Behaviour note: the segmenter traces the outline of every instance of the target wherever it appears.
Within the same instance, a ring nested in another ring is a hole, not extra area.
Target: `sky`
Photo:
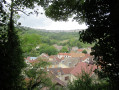
[[[78,22],[74,21],[72,23],[72,19],[70,17],[69,21],[66,22],[62,21],[58,21],[56,22],[52,20],[49,18],[48,18],[44,15],[37,15],[39,16],[33,15],[29,16],[21,15],[21,19],[20,17],[19,22],[21,22],[21,25],[24,26],[25,26],[38,29],[54,30],[67,30],[82,29],[86,29],[87,27],[85,24],[79,25]]]
[[[81,29],[85,29],[88,27],[84,24],[86,23],[80,24],[78,22],[74,21],[72,21],[72,18],[68,18],[70,19],[66,22],[64,21],[57,21],[57,22],[52,20],[49,18],[45,16],[45,14],[39,14],[38,16],[34,14],[29,16],[26,15],[20,12],[19,11],[20,19],[17,21],[21,23],[21,26],[31,27],[32,28],[39,29],[54,30],[70,30]],[[42,7],[38,7],[38,6],[34,9],[39,9],[39,11],[40,13],[44,13],[44,11]],[[25,13],[26,12],[30,12],[32,10],[26,9]],[[8,0],[7,0],[8,2],[10,1]]]

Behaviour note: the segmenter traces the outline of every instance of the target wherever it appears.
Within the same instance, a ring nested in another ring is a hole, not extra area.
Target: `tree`
[[[118,51],[119,53],[118,48],[119,40],[117,39],[119,32],[118,33],[119,26],[119,22],[118,24],[119,18],[117,12],[119,11],[118,7],[119,1],[117,0],[57,0],[59,1],[55,1],[50,5],[49,6],[47,10],[46,8],[46,15],[53,19],[58,20],[62,20],[66,21],[68,18],[74,14],[75,14],[74,19],[80,23],[83,21],[88,25],[88,29],[81,32],[80,33],[80,40],[83,40],[81,41],[91,43],[95,42],[95,46],[91,49],[93,50],[92,54],[95,55],[95,60],[96,60],[98,65],[101,65],[102,69],[107,75],[110,79],[111,81],[115,81],[116,82],[115,84],[119,82],[119,64],[118,57],[119,59]]]
[[[60,51],[60,52],[65,53],[69,52],[68,51],[67,47],[63,47]]]
[[[35,49],[40,43],[41,45],[41,36],[37,34],[21,34],[19,35],[20,37],[21,43],[21,47],[23,51],[25,57],[26,56],[36,56],[37,55],[37,51]]]
[[[22,52],[19,41],[17,33],[14,28],[13,15],[13,13],[11,13],[10,14],[10,18],[8,19],[6,19],[7,13],[6,14],[3,8],[2,8],[3,10],[1,17],[3,17],[3,21],[1,21],[1,24],[3,24],[2,29],[3,30],[0,30],[3,33],[0,33],[0,48],[1,52],[0,55],[1,59],[1,63],[0,68],[1,68],[0,73],[1,74],[0,81],[1,90],[10,89],[14,90],[17,89],[21,89],[22,87],[21,82],[22,78],[20,72],[21,74],[21,70],[25,65],[22,54]],[[11,8],[13,7],[12,5],[10,6],[11,12],[12,12],[12,9]],[[4,2],[0,4],[3,5],[3,3],[5,3],[5,0],[4,1]],[[2,16],[3,15],[5,14],[5,16]]]
[[[89,1],[87,0],[84,4],[83,6],[84,10],[84,15],[86,18],[86,22],[89,26],[87,30],[80,33],[81,35],[81,37],[80,37],[83,41],[91,43],[94,42],[96,42],[95,46],[92,48],[93,50],[92,54],[95,55],[95,59],[97,62],[97,64],[101,65],[102,69],[110,79],[112,82],[116,82],[114,84],[118,83],[119,81],[117,78],[119,79],[119,63],[117,57],[118,59],[118,44],[119,40],[115,39],[117,38],[118,22],[117,23],[116,19],[119,20],[119,17],[118,19],[114,6],[113,8],[113,4],[116,8],[117,6],[117,2],[119,5],[119,2],[117,0],[113,1],[114,0],[107,1],[109,0],[103,1],[104,0],[96,1],[93,0]],[[114,20],[115,16],[117,18]],[[111,16],[114,15],[113,17]]]
[[[37,58],[37,62],[32,63],[32,68],[28,66],[25,70],[25,74],[27,79],[28,77],[28,81],[26,81],[26,85],[27,83],[26,87],[28,90],[32,90],[36,88],[41,89],[44,87],[48,87],[52,86],[52,82],[49,76],[48,75],[47,69],[46,69],[49,64],[50,66],[50,63],[46,60],[48,59],[41,58]]]
[[[80,90],[89,90],[93,89],[94,90],[93,87],[92,79],[89,74],[88,75],[85,71],[85,73],[82,73],[79,77],[78,76],[76,81],[75,79],[72,83],[71,81],[69,85],[68,84],[69,90],[78,90],[80,87]]]
[[[82,53],[87,54],[87,51],[85,50],[83,50]]]
[[[46,50],[47,54],[50,55],[56,55],[58,53],[57,49],[53,46],[49,46]]]
[[[43,44],[41,45],[39,50],[40,54],[45,53],[47,53],[49,55],[55,55],[59,52],[57,50],[54,46],[50,46],[46,44]]]
[[[100,90],[98,89],[105,90],[112,90],[112,89],[107,81],[103,80],[94,79],[94,78],[89,75],[90,74],[83,71],[81,75],[78,77],[77,76],[77,80],[73,80],[75,81],[69,83],[68,86],[69,90],[79,90],[77,89],[84,90]]]
[[[0,52],[1,61],[0,70],[1,68],[0,73],[1,77],[0,78],[0,89],[3,90],[9,90],[7,89],[13,90],[22,89],[21,80],[22,82],[21,75],[21,71],[24,66],[25,66],[24,61],[22,54],[22,50],[21,50],[19,38],[16,31],[14,27],[15,23],[14,20],[15,15],[20,11],[26,14],[24,11],[25,8],[29,8],[33,9],[35,6],[36,1],[38,4],[39,5],[43,4],[41,0],[9,0],[12,2],[10,3],[6,2],[6,0],[1,0],[0,3]],[[6,6],[8,7],[5,7]]]

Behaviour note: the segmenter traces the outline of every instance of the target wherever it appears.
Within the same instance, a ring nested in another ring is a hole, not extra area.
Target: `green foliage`
[[[78,89],[83,90],[112,90],[110,87],[109,83],[105,80],[100,80],[96,79],[96,80],[92,78],[94,77],[90,77],[90,75],[88,73],[84,72],[78,77],[77,76],[77,80],[75,80],[72,82],[70,82],[68,86],[69,90],[80,90]]]
[[[5,89],[9,89],[8,88],[13,90],[22,88],[22,76],[19,74],[21,74],[21,70],[25,65],[24,60],[22,55],[22,51],[20,46],[20,42],[16,31],[14,28],[14,26],[11,26],[13,27],[12,31],[13,30],[10,34],[10,31],[8,35],[8,28],[4,29],[3,28],[1,32],[3,33],[0,33],[0,46],[1,54],[0,52],[1,62],[1,66],[0,64],[1,72],[0,70],[1,75],[0,82],[1,90]],[[8,26],[9,27],[10,29],[10,26]]]
[[[71,38],[69,39],[65,42],[60,42],[59,45],[67,46],[71,48],[72,47],[78,46],[76,47],[80,48],[84,48],[93,46],[93,44],[84,43],[78,40],[77,36],[76,38]]]
[[[25,65],[24,60],[22,54],[22,50],[21,50],[19,38],[16,31],[14,27],[13,17],[13,13],[10,12],[10,15],[8,15],[4,8],[2,6],[6,3],[5,0],[1,3],[0,1],[0,52],[1,50],[0,54],[1,62],[0,69],[1,67],[0,74],[1,74],[0,81],[0,89],[2,90],[6,90],[8,89],[13,90],[20,89],[24,88],[22,86],[22,81],[23,79],[21,74],[21,70]],[[11,6],[11,7],[12,8],[12,6],[13,5],[8,5]],[[11,12],[12,10],[11,8]]]
[[[34,56],[38,55],[37,54],[36,50],[35,49],[41,42],[41,36],[37,34],[27,34],[21,35],[20,33],[21,46],[25,56],[31,56],[29,55]]]
[[[67,47],[63,47],[60,51],[60,52],[65,53],[67,53],[68,52],[68,48]]]
[[[69,40],[68,44],[70,47],[79,46],[77,47],[82,48],[82,46],[83,48],[82,43],[79,42],[78,39],[76,40],[73,38]]]
[[[22,48],[24,52],[24,55],[25,57],[30,56],[35,56],[35,57],[44,52],[44,53],[48,53],[49,50],[47,47],[54,45],[55,44],[69,48],[69,49],[73,47],[74,46],[78,46],[80,48],[84,47],[83,48],[89,47],[94,45],[92,44],[86,44],[86,43],[84,44],[83,42],[79,42],[78,37],[78,33],[76,32],[61,32],[57,33],[53,32],[47,32],[40,30],[40,31],[33,29],[25,27],[21,27],[20,29],[16,28],[19,30],[20,41],[22,42]],[[35,48],[38,46],[43,46],[42,44],[44,44],[45,45],[44,48],[45,47],[48,49],[46,50],[45,48],[40,50]],[[55,52],[57,53],[50,53],[54,51],[51,50],[51,52],[49,52],[49,55],[54,54],[58,53],[57,52],[56,50]],[[48,46],[47,46],[45,44],[50,45]],[[52,46],[53,50],[55,49]]]
[[[18,11],[25,13],[24,10],[26,8],[32,8],[32,10],[35,6],[36,1],[37,3],[44,2],[41,0],[10,0],[12,2],[10,3],[6,2],[9,0],[1,0],[0,3],[0,52],[1,50],[0,55],[1,61],[0,70],[1,68],[0,73],[1,77],[0,78],[0,90],[23,90],[22,83],[22,78],[21,71],[25,65],[24,60],[22,53],[22,50],[20,46],[21,45],[19,39],[19,38],[16,31],[14,27],[15,23],[15,14],[17,17]],[[39,3],[38,5],[40,5]]]
[[[21,41],[23,45],[23,49],[25,53],[25,51],[29,52],[33,49],[31,48],[34,48],[41,43],[41,40],[39,35],[35,34],[25,34],[24,36],[23,34]]]
[[[43,30],[38,30],[30,28],[25,27],[21,27],[21,33],[24,34],[38,34],[43,37],[41,37],[42,39],[42,43],[47,43],[53,40],[56,40],[54,41],[58,43],[59,41],[68,40],[72,38],[77,38],[78,40],[79,37],[78,32],[51,32]],[[60,38],[59,39],[59,37],[60,37]],[[54,43],[53,42],[53,44],[54,44]],[[55,42],[55,44],[56,44],[56,43]],[[50,44],[49,43],[49,45],[50,45]]]
[[[85,50],[83,50],[82,53],[87,54],[87,51]]]
[[[46,61],[48,60],[41,58],[36,59],[39,61],[37,63],[33,63],[32,66],[32,68],[28,66],[25,71],[25,75],[26,75],[28,79],[29,77],[29,81],[25,82],[27,83],[26,87],[27,86],[26,88],[30,90],[43,88],[44,87],[50,87],[52,84],[52,82],[49,76],[48,75],[48,74],[45,68],[49,65],[51,64],[48,62]]]
[[[46,44],[43,44],[41,45],[39,50],[40,54],[45,53],[49,55],[56,55],[58,52],[54,46],[50,46]]]
[[[59,85],[54,85],[48,90],[67,90],[67,87],[63,87]]]
[[[119,19],[118,15],[114,13],[116,13],[115,8],[112,7],[114,6],[118,8],[117,3],[119,4],[119,2],[116,0],[115,2],[112,0],[109,2],[108,0],[104,1],[102,0],[98,1],[92,0],[90,1],[86,1],[84,4],[82,9],[85,11],[84,15],[87,20],[86,22],[89,26],[89,28],[87,30],[80,33],[80,37],[84,42],[88,42],[90,43],[95,41],[96,43],[94,47],[92,48],[93,50],[92,54],[95,55],[95,59],[100,66],[101,64],[102,69],[107,76],[109,77],[113,84],[113,82],[115,82],[115,86],[119,81],[119,74],[116,73],[119,73],[119,65],[118,56],[119,58],[118,51],[118,46],[117,48],[119,41],[117,39],[118,34],[117,33],[118,29],[118,25],[119,25],[117,20]],[[114,15],[113,17],[111,16]],[[115,18],[116,16],[116,20]],[[101,3],[103,4],[100,4]],[[117,86],[118,88],[118,85]]]

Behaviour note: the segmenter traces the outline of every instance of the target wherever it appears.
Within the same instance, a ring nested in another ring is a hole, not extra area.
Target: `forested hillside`
[[[53,53],[51,54],[56,54],[59,52],[52,46],[56,44],[56,45],[65,47],[70,49],[71,48],[77,46],[79,48],[83,48],[90,47],[94,44],[87,44],[79,41],[79,33],[77,32],[48,32],[44,30],[44,31],[34,29],[25,27],[20,27],[19,29],[19,33],[20,39],[22,43],[22,48],[24,52],[24,55],[27,56],[37,56],[42,53],[45,52],[46,52],[50,54],[51,52],[49,51],[54,49],[52,48],[54,48],[55,53]],[[43,50],[39,47],[45,48],[47,50],[45,51],[40,51]],[[41,49],[36,49],[39,48]],[[50,49],[51,48],[53,49]]]

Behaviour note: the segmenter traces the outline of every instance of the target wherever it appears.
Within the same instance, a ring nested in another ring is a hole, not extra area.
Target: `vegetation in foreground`
[[[68,86],[69,90],[112,90],[112,89],[108,81],[106,80],[108,79],[97,79],[99,78],[95,79],[94,77],[90,77],[90,74],[83,71],[82,70],[82,74],[78,77],[76,78],[78,79],[72,82],[70,82]]]

